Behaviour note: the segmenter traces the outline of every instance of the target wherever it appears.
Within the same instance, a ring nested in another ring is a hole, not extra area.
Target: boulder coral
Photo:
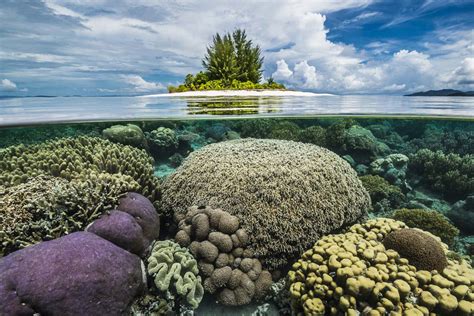
[[[110,127],[103,130],[102,133],[103,137],[113,142],[119,143],[136,147],[141,148],[146,148],[147,144],[144,133],[139,126],[132,124],[128,124],[126,125],[114,125]]]
[[[138,249],[137,253],[143,252],[136,245],[137,240],[146,244],[151,242],[142,229],[138,218],[129,214],[146,216],[147,210],[141,207],[139,212],[136,207],[143,203],[144,197],[135,195],[135,201],[128,201],[130,195],[122,200],[122,211],[116,211],[95,221],[87,232],[76,232],[50,241],[46,241],[17,251],[0,259],[0,315],[129,315],[131,306],[135,299],[145,293],[147,287],[145,268],[139,256],[128,251]],[[159,221],[149,224],[159,231]]]
[[[356,315],[360,313],[371,315],[425,315],[438,314],[447,315],[472,315],[474,311],[474,293],[472,287],[474,283],[474,271],[468,263],[449,260],[446,268],[442,271],[419,270],[393,249],[386,249],[382,242],[389,234],[407,228],[404,223],[389,219],[380,218],[352,226],[347,233],[328,235],[322,238],[295,263],[288,274],[293,313],[297,314],[314,315],[337,314]],[[443,250],[447,252],[447,247],[438,240]]]
[[[232,306],[249,304],[253,299],[263,298],[272,284],[272,278],[270,273],[262,268],[262,264],[248,247],[249,236],[245,230],[240,227],[240,223],[238,218],[220,209],[214,209],[210,207],[204,207],[192,206],[185,215],[177,213],[176,218],[179,223],[179,230],[175,238],[176,242],[185,247],[189,247],[190,251],[198,260],[198,264],[201,275],[205,278],[203,283],[205,291],[216,295],[218,302]]]
[[[170,156],[172,153],[172,151],[177,149],[179,145],[179,140],[176,132],[172,129],[165,127],[158,127],[158,128],[149,132],[145,132],[145,134],[150,150],[154,157],[159,158]]]
[[[143,150],[129,146],[115,143],[96,137],[78,137],[76,138],[67,138],[50,141],[35,145],[27,146],[21,145],[8,147],[0,151],[0,168],[3,172],[0,176],[0,184],[7,187],[26,182],[28,178],[40,175],[48,175],[63,178],[67,180],[87,178],[88,174],[95,173],[119,174],[130,177],[138,183],[140,187],[138,192],[144,195],[153,202],[159,198],[159,180],[153,176],[153,159]]]
[[[351,224],[363,217],[370,206],[370,197],[348,163],[331,151],[311,144],[278,140],[261,140],[248,138],[208,145],[190,154],[180,167],[164,181],[162,207],[164,214],[186,214],[190,205],[207,205],[213,208],[221,208],[238,218],[242,227],[250,234],[248,246],[268,269],[278,269],[284,266],[289,258],[295,258],[322,235]]]
[[[73,179],[69,181],[60,177],[43,176],[45,175],[28,178],[27,182],[9,187],[0,186],[0,238],[2,242],[0,246],[0,256],[6,255],[11,252],[39,242],[54,239],[73,232],[82,230],[89,224],[107,211],[112,210],[119,202],[119,198],[127,192],[140,190],[140,186],[132,177],[120,174],[98,173],[93,172],[84,175],[79,179]]]
[[[399,187],[406,187],[407,185],[405,181],[409,158],[402,154],[390,154],[388,156],[374,160],[370,165],[370,173],[381,176],[391,184],[395,185]]]
[[[183,299],[194,309],[198,307],[203,297],[204,291],[198,269],[197,262],[188,250],[169,240],[163,241],[156,241],[153,246],[148,262],[147,270],[149,275],[153,277],[154,284],[159,291],[172,293]]]

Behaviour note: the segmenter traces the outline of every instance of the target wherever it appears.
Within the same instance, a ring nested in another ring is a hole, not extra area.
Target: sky
[[[230,32],[238,28],[244,28],[252,40],[261,47],[264,58],[264,79],[271,77],[292,89],[340,94],[402,94],[423,90],[449,88],[474,91],[474,0],[412,0],[308,0],[304,1],[286,0],[121,0],[0,0],[0,95],[132,95],[165,92],[167,86],[179,84],[187,73],[195,73],[202,69],[201,60],[215,32]]]

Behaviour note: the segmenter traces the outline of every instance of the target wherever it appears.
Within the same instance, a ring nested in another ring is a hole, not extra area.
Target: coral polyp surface
[[[288,258],[295,258],[322,235],[353,223],[365,215],[366,210],[370,207],[370,197],[348,163],[331,151],[314,145],[288,141],[274,140],[240,139],[209,145],[191,154],[177,170],[167,178],[163,184],[163,208],[165,213],[185,214],[189,205],[208,205],[213,208],[220,208],[238,217],[242,226],[249,234],[249,247],[262,262],[266,268],[277,269],[287,264]]]
[[[385,248],[382,240],[389,234],[407,227],[402,222],[381,218],[352,226],[347,233],[324,236],[294,264],[289,274],[292,309],[295,314],[316,315],[357,315],[361,313],[365,315],[429,315],[433,314],[452,315],[471,315],[474,311],[474,293],[472,287],[474,283],[474,271],[467,263],[448,260],[448,266],[442,271],[419,270],[395,250]],[[446,247],[441,244],[445,252]]]

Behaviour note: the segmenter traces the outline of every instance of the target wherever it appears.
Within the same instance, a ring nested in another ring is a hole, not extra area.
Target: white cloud
[[[166,89],[165,88],[165,87],[162,83],[149,82],[145,80],[140,76],[136,75],[123,75],[121,76],[124,82],[128,84],[133,86],[134,91],[139,92],[147,92]]]
[[[15,83],[8,79],[2,79],[0,83],[0,87],[2,91],[9,91],[7,92],[15,91],[17,90],[17,86]]]
[[[474,59],[473,57],[469,57],[464,59],[459,67],[458,67],[453,71],[451,76],[451,80],[458,84],[463,85],[474,85]]]
[[[284,61],[286,60],[281,59],[276,62],[277,69],[272,75],[272,77],[276,80],[286,80],[290,78],[293,74],[293,72],[289,69],[288,64]]]

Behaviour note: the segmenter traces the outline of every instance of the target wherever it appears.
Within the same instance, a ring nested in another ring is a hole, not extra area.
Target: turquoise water
[[[320,96],[307,98],[187,98],[117,97],[25,98],[0,100],[0,315],[47,315],[63,312],[80,315],[85,305],[90,313],[109,314],[112,307],[121,315],[193,314],[198,315],[289,315],[294,314],[341,315],[380,311],[401,314],[413,309],[438,315],[469,315],[474,307],[474,271],[471,265],[474,255],[474,106],[471,98],[368,96]],[[132,202],[141,198],[130,198],[124,207],[122,198],[129,192],[139,192],[147,202],[134,209]],[[436,297],[436,303],[423,301],[421,292]],[[160,216],[159,223],[148,213],[144,209]],[[106,300],[109,307],[99,304]]]
[[[0,125],[34,124],[50,122],[98,121],[113,120],[176,118],[194,116],[204,117],[215,115],[236,115],[280,116],[345,115],[351,114],[358,115],[421,115],[444,116],[474,116],[474,99],[467,97],[414,97],[392,96],[365,96],[326,96],[302,97],[216,98],[144,97],[62,97],[48,98],[40,97],[0,99]]]

